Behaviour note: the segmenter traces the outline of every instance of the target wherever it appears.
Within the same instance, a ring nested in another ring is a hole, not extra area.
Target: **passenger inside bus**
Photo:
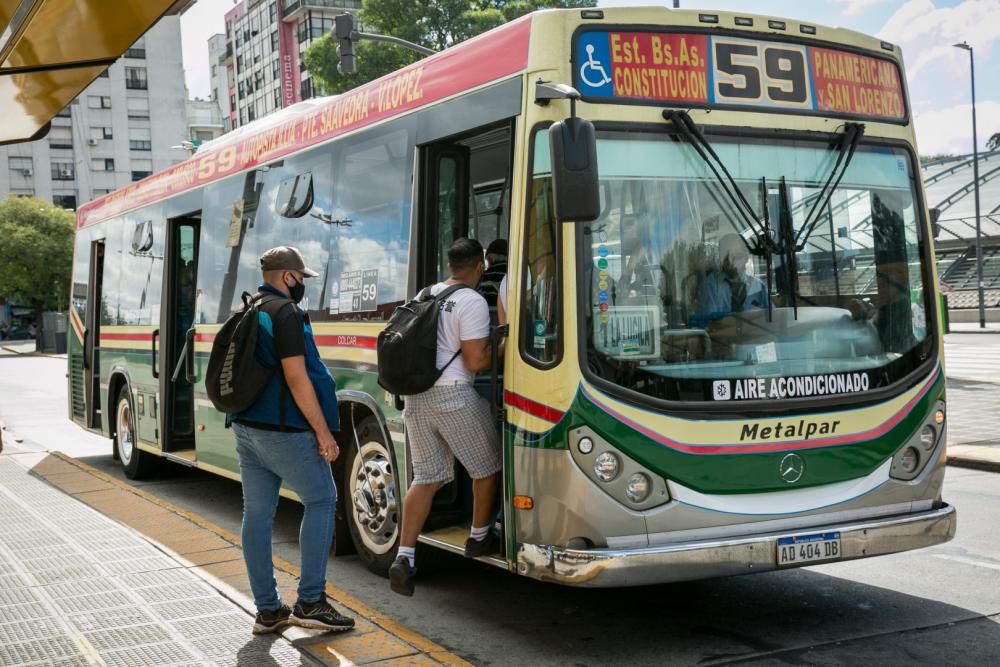
[[[485,252],[485,257],[487,268],[480,283],[479,290],[486,300],[491,312],[491,319],[495,325],[497,321],[498,294],[501,283],[506,275],[507,271],[508,241],[504,238],[497,238],[490,242]]]
[[[729,233],[719,239],[719,268],[709,272],[701,282],[698,292],[697,302],[700,317],[710,320],[730,314],[767,307],[768,301],[767,289],[760,279],[748,273],[749,250],[745,241],[739,234]]]

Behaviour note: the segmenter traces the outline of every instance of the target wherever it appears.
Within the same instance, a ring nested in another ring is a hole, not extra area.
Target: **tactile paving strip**
[[[16,665],[72,667],[169,665],[175,667],[202,665],[299,665],[312,663],[283,638],[262,639],[249,633],[254,619],[205,584],[199,577],[133,533],[32,476],[6,457],[0,457],[0,596],[0,665]]]

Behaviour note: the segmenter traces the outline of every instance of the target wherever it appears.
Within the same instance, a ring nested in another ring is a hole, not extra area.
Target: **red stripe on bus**
[[[781,452],[851,444],[880,437],[900,422],[929,390],[940,373],[939,365],[917,395],[891,417],[881,424],[867,431],[849,435],[798,441],[781,441],[741,445],[735,444],[720,445],[683,443],[669,438],[650,429],[628,418],[602,403],[590,392],[583,390],[589,399],[602,410],[653,440],[670,448],[687,453],[709,455]]]
[[[551,423],[556,423],[560,421],[565,413],[556,409],[537,402],[508,390],[504,390],[504,398],[506,403],[535,417],[542,419]]]
[[[377,343],[377,337],[335,334],[337,335],[314,335],[314,341],[317,346],[336,347],[346,347],[366,349],[376,349]],[[214,342],[216,335],[213,333],[195,334],[195,341],[209,343]]]
[[[82,227],[269,162],[340,135],[413,110],[517,73],[527,68],[531,16],[525,16],[345,93],[318,101],[309,101],[256,121],[249,132],[235,131],[214,142],[212,146],[181,163],[81,206],[77,213],[77,226]]]
[[[99,335],[102,342],[106,340],[147,341],[151,341],[152,337],[152,331],[145,333],[125,333],[103,332]]]
[[[377,337],[349,335],[314,335],[314,340],[317,346],[342,347],[346,347],[366,349],[376,349],[377,345]]]

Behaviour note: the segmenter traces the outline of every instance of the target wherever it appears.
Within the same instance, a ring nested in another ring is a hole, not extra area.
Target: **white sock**
[[[489,527],[488,525],[483,527],[478,527],[472,526],[470,534],[471,538],[477,541],[482,541],[486,536],[488,532]]]
[[[398,556],[404,556],[407,560],[411,568],[415,566],[415,547],[408,547],[400,546],[398,549]]]

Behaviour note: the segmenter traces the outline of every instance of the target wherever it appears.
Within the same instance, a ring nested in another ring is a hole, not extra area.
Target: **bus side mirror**
[[[592,123],[576,116],[576,102],[582,95],[572,86],[538,79],[535,85],[535,103],[545,107],[553,100],[570,100],[570,117],[552,124],[549,129],[551,167],[555,216],[558,221],[590,222],[600,217],[600,201],[597,162],[596,133]]]
[[[939,237],[941,230],[941,226],[938,222],[941,212],[940,208],[935,207],[929,209],[929,213],[932,230],[932,236],[935,240]]]
[[[595,129],[591,122],[577,117],[571,117],[551,125],[549,131],[555,216],[558,221],[589,222],[600,217],[600,203]]]

